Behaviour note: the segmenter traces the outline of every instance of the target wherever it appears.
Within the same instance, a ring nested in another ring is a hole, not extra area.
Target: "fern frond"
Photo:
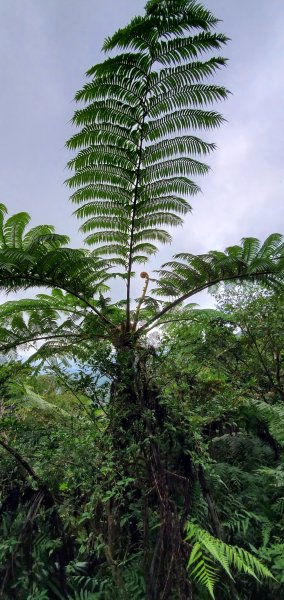
[[[193,545],[188,564],[191,576],[205,586],[208,590],[212,598],[214,598],[214,586],[218,578],[218,573],[217,568],[220,567],[232,578],[231,567],[233,567],[238,571],[250,575],[256,579],[268,577],[273,577],[268,568],[260,562],[257,558],[247,551],[242,548],[227,544],[221,540],[212,536],[209,532],[202,529],[196,524],[188,522],[186,526],[186,540]],[[207,564],[209,560],[214,561],[215,567]]]
[[[151,142],[161,138],[190,129],[207,129],[219,127],[224,120],[220,114],[215,111],[206,111],[198,109],[185,109],[181,111],[176,111],[160,118],[149,121],[147,131],[147,137]]]
[[[22,240],[24,231],[26,227],[30,221],[30,216],[26,213],[22,212],[12,216],[6,220],[3,228],[4,240],[4,245],[9,247],[16,248],[22,248]]]
[[[208,154],[215,149],[215,145],[206,142],[194,136],[180,136],[182,137],[177,137],[146,146],[144,153],[144,161],[146,165],[174,156],[188,154],[197,155]]]
[[[276,234],[270,239],[266,240],[262,246],[253,238],[244,239],[241,246],[232,246],[227,248],[225,252],[216,252],[212,251],[206,255],[194,255],[183,253],[175,256],[176,260],[165,264],[160,272],[161,276],[158,291],[163,294],[170,278],[176,288],[176,294],[182,292],[191,295],[190,289],[191,285],[193,293],[222,281],[239,281],[243,279],[259,280],[271,285],[281,284],[283,280],[284,248],[282,235]]]
[[[156,163],[147,167],[141,171],[141,181],[143,185],[143,183],[158,180],[177,175],[204,175],[209,171],[209,167],[203,163],[192,159],[183,158],[181,159],[178,158],[167,161]]]
[[[274,439],[275,439],[277,443],[283,445],[284,443],[284,409],[282,404],[276,404],[272,405],[258,399],[250,398],[242,408],[242,412],[247,415],[257,419],[261,422],[265,423]]]
[[[175,260],[168,262],[158,271],[160,275],[155,292],[159,295],[175,298],[162,311],[141,328],[142,330],[198,292],[216,285],[222,282],[240,282],[244,280],[263,283],[267,287],[277,289],[283,285],[284,277],[284,246],[283,237],[279,234],[271,234],[262,245],[253,238],[242,239],[242,246],[230,246],[223,252],[212,251],[206,254],[196,256],[188,253],[181,253],[175,256]]]
[[[17,291],[17,289],[43,286],[52,287],[59,287],[81,299],[91,307],[93,303],[93,296],[104,286],[108,276],[108,262],[85,250],[73,249],[65,247],[68,237],[54,233],[53,227],[47,226],[40,226],[33,228],[23,237],[23,233],[30,217],[25,213],[19,213],[2,222],[2,246],[0,250],[0,289]],[[2,215],[6,213],[3,208]]]
[[[165,69],[161,69],[159,73],[155,73],[151,80],[150,92],[154,95],[166,94],[172,91],[173,87],[177,90],[183,87],[189,86],[195,82],[201,82],[205,79],[213,75],[220,67],[224,67],[226,64],[226,60],[220,57],[214,57],[205,62],[195,62],[175,67],[170,67]]]
[[[170,62],[176,64],[182,63],[185,59],[196,58],[203,52],[207,52],[213,49],[220,49],[222,46],[230,40],[222,34],[213,34],[207,31],[199,34],[193,37],[171,39],[167,41],[161,41],[157,46],[155,53],[155,59],[163,64],[167,64]]]
[[[178,214],[187,214],[191,209],[191,208],[186,200],[177,196],[170,195],[166,196],[160,196],[156,198],[152,198],[150,201],[144,200],[138,204],[137,210],[137,214],[140,218],[141,215],[148,215],[150,211],[149,212],[149,208],[155,208],[156,211],[164,210],[173,211]]]
[[[228,92],[224,87],[204,82],[225,64],[225,59],[217,56],[202,60],[203,53],[219,50],[227,41],[226,36],[211,31],[218,21],[211,13],[195,3],[171,0],[159,3],[147,3],[145,17],[135,17],[127,27],[121,29],[105,42],[104,49],[119,49],[114,55],[89,69],[87,76],[93,78],[76,95],[76,101],[85,104],[75,112],[73,122],[83,129],[69,140],[68,148],[80,151],[67,165],[75,171],[67,183],[76,190],[70,199],[80,205],[75,215],[86,220],[81,229],[88,232],[87,244],[102,245],[101,252],[108,254],[111,266],[116,264],[117,248],[112,258],[109,248],[112,243],[127,248],[125,265],[127,284],[127,323],[130,328],[130,285],[133,262],[148,258],[133,251],[136,243],[160,241],[165,242],[171,239],[166,231],[150,230],[155,225],[180,225],[180,216],[190,210],[187,197],[200,191],[198,185],[186,176],[206,174],[209,167],[194,157],[213,151],[215,145],[192,135],[192,129],[208,129],[218,127],[223,120],[220,114],[207,106],[226,98]],[[121,219],[121,226],[115,227],[113,217]],[[142,214],[146,224],[141,229],[140,220]],[[157,199],[161,196],[168,199],[158,203]],[[109,215],[111,226],[103,219]],[[113,212],[107,215],[107,206]]]
[[[158,116],[162,113],[167,113],[172,112],[176,109],[190,106],[194,107],[199,106],[206,106],[215,102],[223,100],[228,96],[228,90],[213,85],[197,84],[190,86],[186,86],[179,92],[174,94],[169,92],[167,93],[163,93],[150,103],[149,115],[151,118]]]
[[[188,568],[190,572],[190,577],[195,580],[208,590],[212,598],[214,598],[214,586],[218,580],[217,571],[212,561],[209,557],[205,555],[204,551],[201,545],[196,541],[192,549],[188,563]]]

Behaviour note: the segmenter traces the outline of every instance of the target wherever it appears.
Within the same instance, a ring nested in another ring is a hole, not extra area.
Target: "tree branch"
[[[42,485],[42,483],[39,477],[35,472],[31,466],[29,464],[19,453],[19,452],[14,449],[10,446],[0,437],[0,446],[2,446],[9,454],[15,458],[18,463],[22,466],[33,479],[35,481],[39,484]]]

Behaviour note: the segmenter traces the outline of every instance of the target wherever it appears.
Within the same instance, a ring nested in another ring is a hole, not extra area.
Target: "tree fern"
[[[31,218],[23,212],[7,217],[5,206],[0,205],[0,290],[11,291],[42,286],[51,290],[34,298],[4,303],[0,309],[0,352],[8,353],[18,347],[35,348],[29,364],[38,360],[49,363],[57,357],[77,360],[91,367],[94,380],[98,363],[111,381],[104,396],[106,429],[93,431],[90,438],[72,436],[73,448],[87,443],[92,475],[89,481],[76,484],[67,512],[70,516],[72,544],[76,538],[77,553],[84,554],[85,564],[96,569],[96,581],[74,576],[70,588],[70,598],[107,600],[120,594],[134,598],[190,597],[190,585],[186,570],[186,549],[191,548],[188,564],[189,576],[204,587],[212,597],[221,569],[230,580],[236,571],[258,578],[271,576],[269,570],[246,550],[228,544],[191,522],[186,525],[186,545],[182,537],[185,517],[190,514],[206,527],[209,514],[217,534],[219,527],[214,495],[206,481],[202,485],[200,463],[210,451],[209,439],[222,446],[221,436],[204,438],[204,429],[214,424],[212,415],[185,409],[193,395],[216,380],[215,372],[206,366],[201,378],[186,372],[185,390],[190,395],[176,407],[174,395],[177,390],[184,399],[184,390],[178,384],[179,372],[175,371],[170,403],[164,402],[163,393],[154,371],[160,359],[144,335],[196,293],[222,282],[258,281],[275,288],[283,285],[284,263],[284,242],[280,234],[272,234],[263,243],[252,237],[222,252],[212,251],[202,255],[179,254],[161,268],[155,281],[147,271],[142,271],[141,293],[132,309],[131,279],[135,265],[146,262],[157,251],[158,245],[171,242],[169,228],[179,226],[190,209],[189,198],[199,192],[199,178],[209,172],[207,157],[216,147],[207,137],[210,130],[220,126],[224,118],[215,110],[215,104],[227,98],[228,90],[209,81],[227,61],[217,55],[228,39],[213,30],[219,22],[211,13],[193,0],[149,0],[144,15],[136,18],[105,41],[106,60],[88,70],[89,81],[75,96],[79,106],[72,120],[79,130],[67,143],[75,155],[68,163],[73,172],[68,180],[77,217],[82,220],[81,229],[93,250],[69,249],[67,236],[57,234],[52,226],[44,225],[27,230]],[[283,410],[257,402],[237,404],[244,416],[250,412],[265,423],[280,444],[282,440],[279,424]],[[254,441],[249,435],[234,430],[234,436],[226,431],[223,438],[237,462],[250,454]],[[82,521],[70,513],[89,493],[88,485],[95,489],[87,531],[88,541],[86,548],[80,541]],[[236,519],[224,521],[228,529],[245,533],[252,519],[241,500],[235,501]],[[112,304],[106,296],[112,276],[126,281],[126,298]],[[54,406],[25,387],[27,406],[47,414]],[[227,468],[227,479],[223,484],[230,501],[229,484],[241,493],[248,480],[248,475],[240,482],[239,471]],[[103,539],[110,556],[93,556],[93,539]],[[218,401],[213,417],[226,420],[226,390],[218,412]],[[282,472],[267,468],[264,475],[282,483]],[[267,541],[270,534],[268,521],[262,515],[258,521],[265,529],[262,537]],[[50,577],[49,593],[63,597]],[[72,566],[64,562],[67,578],[72,579]],[[104,347],[98,359],[93,356],[102,341]],[[115,494],[117,470],[119,474],[120,492]],[[82,378],[85,391],[90,382],[88,375]],[[65,413],[58,411],[61,422],[69,421]],[[216,369],[218,384],[224,380]],[[94,400],[94,407],[99,406],[100,396]],[[226,505],[221,514],[227,518]]]

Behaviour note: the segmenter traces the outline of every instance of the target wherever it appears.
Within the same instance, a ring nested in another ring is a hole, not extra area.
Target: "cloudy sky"
[[[80,245],[77,222],[71,215],[74,208],[68,200],[68,190],[63,183],[67,175],[65,164],[70,157],[64,146],[66,141],[74,131],[70,124],[74,108],[73,95],[84,83],[84,73],[89,67],[102,59],[100,51],[104,38],[135,15],[143,13],[145,0],[14,0],[0,0],[0,70],[1,74],[0,109],[0,201],[8,206],[9,212],[26,211],[31,212],[33,224],[46,223],[54,224],[59,232],[71,234],[73,244]],[[237,243],[242,236],[252,235],[263,238],[273,231],[284,232],[284,164],[284,109],[284,2],[280,0],[207,0],[204,4],[222,20],[219,29],[232,39],[223,54],[229,58],[229,66],[215,79],[230,89],[232,94],[221,109],[228,122],[218,131],[212,132],[211,139],[217,143],[218,149],[210,161],[213,170],[202,183],[203,193],[193,200],[193,214],[187,217],[183,230],[175,231],[175,239],[170,248],[163,249],[162,262],[176,251],[204,252],[210,249],[223,249],[226,245]]]

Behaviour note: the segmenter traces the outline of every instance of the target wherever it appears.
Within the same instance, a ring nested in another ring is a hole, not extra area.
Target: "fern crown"
[[[157,251],[157,243],[166,243],[172,240],[167,227],[181,225],[183,216],[191,209],[187,198],[200,190],[194,178],[208,172],[209,167],[203,160],[215,147],[212,142],[201,139],[196,132],[217,127],[223,122],[222,116],[212,108],[212,104],[227,97],[228,91],[223,87],[208,83],[208,79],[221,67],[225,65],[225,58],[212,56],[212,51],[219,51],[228,39],[224,35],[212,31],[219,22],[210,12],[195,2],[186,0],[148,1],[145,15],[133,18],[130,24],[105,40],[103,50],[111,54],[103,63],[95,65],[87,73],[91,80],[76,94],[76,101],[83,102],[84,106],[76,111],[73,122],[81,130],[69,140],[68,147],[78,153],[68,164],[75,172],[68,180],[69,187],[76,189],[70,199],[79,206],[74,213],[84,221],[80,229],[87,234],[86,243],[100,247],[96,251],[101,255],[107,255],[111,266],[119,266],[119,275],[127,280],[128,304],[130,300],[130,280],[134,264],[144,262]]]
[[[95,321],[89,329],[90,339],[107,327],[113,341],[119,333],[143,333],[158,322],[162,316],[197,292],[223,281],[260,280],[273,286],[282,284],[284,265],[283,238],[278,234],[270,235],[262,246],[255,238],[246,238],[240,246],[232,246],[225,251],[196,256],[186,253],[178,255],[160,270],[155,285],[159,299],[149,295],[148,285],[154,281],[145,271],[141,272],[146,284],[134,310],[131,304],[131,278],[136,263],[143,263],[157,251],[157,244],[171,241],[167,227],[181,225],[183,216],[190,210],[188,198],[199,190],[195,178],[206,173],[210,167],[202,160],[215,148],[214,143],[199,137],[198,131],[218,127],[223,119],[212,105],[226,98],[228,90],[207,80],[226,64],[225,58],[216,55],[229,39],[214,30],[219,21],[211,13],[193,0],[152,0],[147,3],[145,15],[137,17],[105,41],[103,49],[109,54],[105,61],[92,67],[87,74],[91,80],[76,94],[76,100],[84,105],[75,112],[74,122],[80,130],[68,141],[68,147],[76,153],[68,165],[74,171],[67,184],[74,189],[72,201],[78,205],[75,214],[84,221],[80,229],[87,234],[86,242],[94,246],[92,250],[80,250],[67,248],[68,238],[55,233],[53,227],[45,225],[33,228],[26,234],[29,217],[25,212],[6,219],[4,205],[0,206],[0,287],[5,290],[44,286],[63,289],[65,296],[59,300],[53,294],[48,302],[40,297],[27,306],[19,305],[19,312],[12,303],[3,308],[3,317],[11,319],[14,309],[18,316],[2,332],[6,350],[19,342],[20,310],[29,312],[31,333],[24,331],[25,340],[34,339],[34,313],[42,307],[46,312],[40,313],[47,333],[46,317],[50,318],[50,335],[54,334],[54,318],[65,312],[65,302],[74,318],[71,296],[76,299],[80,324],[90,314]],[[115,274],[126,281],[126,299],[110,306],[102,294],[108,290],[108,279]],[[77,331],[69,320],[64,331],[70,340],[70,326],[78,347]],[[23,318],[21,324],[24,330],[27,322]],[[37,323],[39,336],[41,324]]]

